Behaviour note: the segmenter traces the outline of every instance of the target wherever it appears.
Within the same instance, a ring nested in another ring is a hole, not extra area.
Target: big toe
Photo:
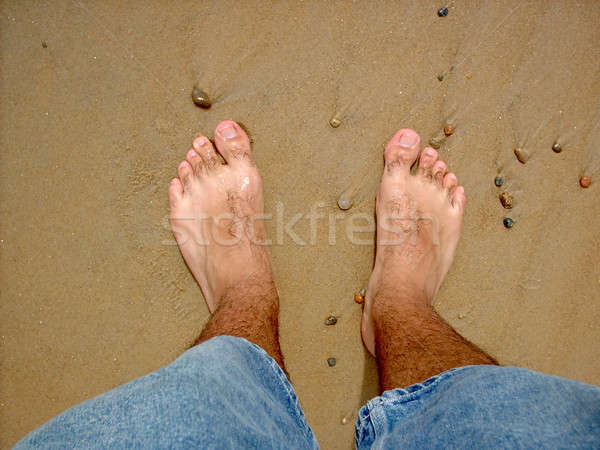
[[[386,146],[384,154],[385,163],[387,171],[392,171],[399,169],[408,172],[416,160],[420,147],[420,136],[413,129],[400,129],[391,139]]]
[[[233,166],[239,164],[248,164],[253,165],[251,155],[249,138],[242,128],[234,121],[227,120],[222,122],[216,127],[215,134],[215,142],[218,150],[228,164]]]

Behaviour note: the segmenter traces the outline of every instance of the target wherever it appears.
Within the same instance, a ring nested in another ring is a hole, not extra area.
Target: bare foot
[[[446,164],[438,158],[437,151],[427,146],[420,155],[416,175],[411,175],[410,170],[419,155],[420,137],[414,130],[402,129],[397,132],[387,145],[384,154],[385,166],[376,201],[377,229],[377,246],[375,264],[367,289],[361,327],[363,342],[370,353],[375,355],[375,335],[372,315],[374,298],[382,290],[389,290],[399,302],[416,302],[430,305],[452,263],[459,238],[466,199],[463,186],[457,186],[457,177],[452,173],[446,173]]]
[[[266,235],[262,216],[264,208],[263,203],[262,181],[252,159],[248,137],[238,124],[232,121],[223,121],[215,129],[215,145],[225,161],[223,165],[210,141],[204,135],[196,138],[184,161],[178,167],[178,178],[172,179],[169,190],[171,226],[184,259],[201,288],[211,313],[217,309],[220,300],[228,290],[249,283],[272,283],[272,271],[269,252],[265,244]]]

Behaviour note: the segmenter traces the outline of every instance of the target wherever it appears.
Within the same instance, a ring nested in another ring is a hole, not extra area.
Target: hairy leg
[[[452,263],[459,238],[466,198],[463,187],[458,185],[457,178],[453,173],[446,173],[446,166],[434,149],[427,147],[421,153],[415,175],[411,174],[411,167],[416,163],[420,148],[420,137],[412,129],[398,130],[387,146],[384,154],[385,167],[376,202],[377,224],[377,249],[374,269],[369,282],[362,322],[362,336],[367,349],[377,357],[382,390],[408,386],[455,367],[474,364],[497,364],[492,358],[456,333],[432,308],[433,299]]]
[[[196,345],[218,335],[229,335],[244,338],[263,348],[284,368],[278,337],[278,321],[279,303],[277,291],[273,279],[270,254],[266,245],[266,234],[264,226],[262,181],[252,158],[248,136],[238,124],[232,121],[223,121],[215,129],[215,148],[205,136],[196,138],[184,161],[178,167],[178,177],[172,180],[169,190],[171,213],[171,225],[183,257],[202,290],[212,317],[197,340]],[[223,165],[217,155],[217,150],[226,161]]]

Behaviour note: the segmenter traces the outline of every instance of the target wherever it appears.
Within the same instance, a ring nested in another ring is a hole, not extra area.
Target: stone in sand
[[[529,157],[529,155],[527,151],[519,147],[518,147],[514,149],[514,153],[517,159],[520,163],[524,164],[528,161]]]
[[[194,86],[193,90],[191,95],[194,103],[198,106],[204,109],[208,109],[213,105],[207,93],[201,89],[196,86]]]
[[[592,181],[591,177],[587,176],[581,176],[579,182],[581,187],[586,188],[587,188],[591,185]]]
[[[325,321],[325,325],[332,326],[330,325],[334,325],[337,323],[337,319],[335,316],[331,315]]]
[[[499,196],[500,201],[502,205],[505,209],[511,209],[513,208],[514,200],[512,195],[507,192],[502,192]]]
[[[337,358],[330,357],[332,358],[328,358],[327,362],[330,367],[331,367],[335,366],[337,362],[336,359]]]

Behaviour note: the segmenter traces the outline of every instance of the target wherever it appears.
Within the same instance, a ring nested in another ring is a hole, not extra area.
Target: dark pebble
[[[552,147],[552,150],[556,153],[558,153],[562,152],[562,147],[560,143],[556,142],[555,142]]]
[[[506,217],[505,219],[504,217],[503,223],[506,228],[512,228],[514,224],[514,220],[508,217]]]
[[[495,186],[500,187],[503,185],[504,181],[502,177],[500,176],[496,176],[496,179],[495,177],[494,182]]]
[[[43,48],[47,48],[47,44],[46,41],[41,41],[42,46]]]
[[[448,7],[443,7],[439,9],[437,14],[438,14],[439,17],[445,17],[448,15],[449,11]]]
[[[335,325],[337,322],[337,318],[334,316],[330,316],[326,319],[325,324],[326,325]]]
[[[440,82],[443,81],[444,77],[444,74],[439,74],[437,77],[437,78]]]
[[[191,95],[194,103],[201,108],[205,109],[209,109],[211,107],[212,103],[207,94],[202,90],[195,86],[194,87]]]
[[[327,362],[330,367],[334,367],[335,366],[337,361],[336,362],[336,358],[328,358]]]

